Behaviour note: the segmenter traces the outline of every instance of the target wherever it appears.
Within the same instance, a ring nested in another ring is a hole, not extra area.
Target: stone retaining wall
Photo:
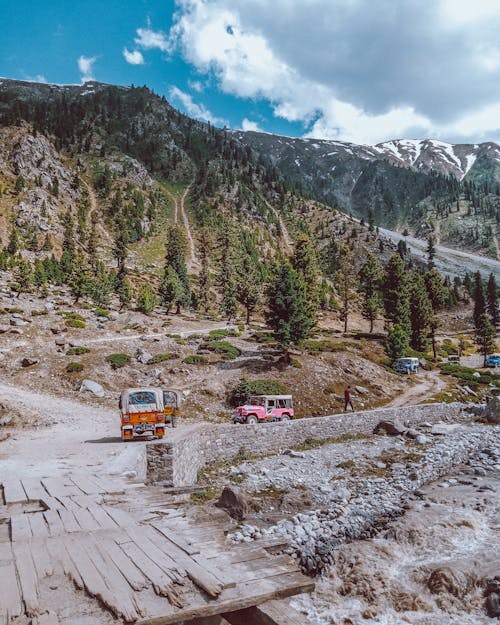
[[[302,444],[308,437],[322,440],[347,434],[372,433],[376,425],[382,420],[399,420],[409,427],[424,422],[454,421],[470,408],[465,404],[453,403],[451,404],[432,404],[392,408],[385,408],[353,413],[344,413],[322,417],[301,419],[294,421],[249,425],[207,425],[186,435],[183,439],[172,443],[160,441],[147,444],[147,475],[150,482],[164,481],[176,486],[188,486],[196,483],[198,471],[208,463],[233,457],[243,448],[249,453],[258,454],[277,453],[281,450]]]

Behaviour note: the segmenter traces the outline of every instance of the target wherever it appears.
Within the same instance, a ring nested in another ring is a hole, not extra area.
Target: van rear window
[[[133,405],[146,404],[155,404],[156,402],[155,394],[152,392],[140,391],[142,392],[135,392],[129,395],[129,404]]]

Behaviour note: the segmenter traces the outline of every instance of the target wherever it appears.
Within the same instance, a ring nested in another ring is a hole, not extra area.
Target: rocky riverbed
[[[321,625],[371,623],[394,625],[404,622],[422,625],[459,623],[469,625],[492,622],[487,613],[485,592],[488,580],[500,574],[498,527],[500,504],[498,489],[500,481],[500,431],[499,427],[474,423],[431,427],[419,438],[374,436],[246,463],[233,469],[233,475],[239,475],[244,489],[256,496],[273,491],[277,496],[267,508],[250,518],[228,538],[235,542],[257,540],[261,537],[282,537],[290,544],[289,551],[298,557],[305,571],[311,574],[320,574],[317,591],[311,596],[293,600],[294,606],[307,615],[309,621]],[[292,515],[293,504],[302,499],[304,510]],[[276,514],[274,524],[268,522]]]

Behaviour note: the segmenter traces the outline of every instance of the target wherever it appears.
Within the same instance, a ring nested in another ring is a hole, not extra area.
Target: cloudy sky
[[[395,138],[435,138],[452,142],[500,141],[500,0],[175,0],[45,0],[6,0],[2,9],[2,37],[0,41],[0,77],[68,84],[91,80],[124,85],[147,85],[190,116],[233,128],[371,144]]]

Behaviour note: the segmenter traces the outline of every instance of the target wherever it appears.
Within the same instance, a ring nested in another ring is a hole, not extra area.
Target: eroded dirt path
[[[445,388],[445,383],[440,376],[439,371],[421,371],[417,374],[412,374],[407,376],[409,385],[412,381],[417,381],[417,385],[410,386],[402,393],[395,398],[383,407],[395,407],[418,404],[434,396]]]

